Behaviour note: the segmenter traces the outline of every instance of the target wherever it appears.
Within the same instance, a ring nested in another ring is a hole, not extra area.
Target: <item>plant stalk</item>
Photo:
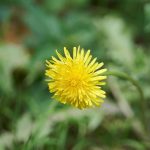
[[[148,133],[148,129],[149,131],[148,126],[148,119],[146,114],[147,110],[147,106],[146,103],[142,89],[136,80],[132,78],[132,77],[125,73],[117,72],[106,72],[108,73],[104,73],[109,76],[109,75],[117,77],[128,80],[129,81],[134,85],[139,93],[140,97],[140,104],[139,102],[141,109],[141,120],[144,126],[144,128],[147,135]]]

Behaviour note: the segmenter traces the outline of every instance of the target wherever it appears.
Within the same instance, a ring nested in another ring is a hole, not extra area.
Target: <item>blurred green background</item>
[[[99,61],[103,61],[108,69],[127,73],[137,80],[143,90],[148,109],[146,110],[148,126],[150,126],[150,66],[150,0],[0,0],[0,150],[96,150],[150,150],[150,140],[145,139],[146,135],[143,129],[143,125],[141,119],[141,100],[137,91],[133,85],[127,81],[113,77],[108,77],[107,84],[104,88],[107,92],[107,97],[104,104],[99,108],[84,110],[79,110],[66,105],[60,104],[51,99],[51,94],[49,93],[44,74],[45,66],[45,60],[50,58],[53,54],[55,57],[55,49],[58,49],[61,53],[64,46],[68,47],[71,51],[73,46],[80,46],[86,49],[91,49],[92,53]]]

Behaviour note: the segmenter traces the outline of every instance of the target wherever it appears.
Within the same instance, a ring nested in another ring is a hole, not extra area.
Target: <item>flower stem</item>
[[[126,73],[116,72],[108,72],[104,74],[109,75],[115,76],[120,78],[125,79],[131,82],[136,88],[139,93],[140,97],[140,104],[139,102],[141,109],[141,121],[143,122],[144,128],[146,133],[148,134],[148,119],[146,114],[147,110],[147,107],[143,92],[140,86],[137,81],[127,74]]]

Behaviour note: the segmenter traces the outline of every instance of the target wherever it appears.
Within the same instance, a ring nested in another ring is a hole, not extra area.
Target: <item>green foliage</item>
[[[105,87],[107,92],[107,99],[101,108],[90,109],[81,111],[65,105],[60,104],[53,100],[48,90],[44,75],[45,61],[55,54],[56,49],[62,52],[64,46],[71,48],[79,45],[87,49],[91,49],[93,55],[105,63],[109,70],[116,70],[128,73],[138,81],[143,90],[148,108],[150,107],[150,95],[149,88],[150,80],[149,76],[150,72],[150,54],[149,50],[150,46],[150,4],[148,0],[53,0],[1,0],[0,3],[0,150],[55,150],[65,150],[69,149],[76,150],[94,150],[98,149],[111,150],[123,150],[127,149],[140,150],[146,150],[150,149],[150,139],[145,139],[145,135],[140,117],[141,111],[139,107],[139,97],[137,92],[133,86],[126,81],[112,78],[108,79],[108,83]],[[146,114],[150,119],[150,110]]]

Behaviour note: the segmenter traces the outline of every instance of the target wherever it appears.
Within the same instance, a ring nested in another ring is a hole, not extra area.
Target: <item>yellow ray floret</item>
[[[54,94],[54,98],[62,103],[72,105],[78,108],[82,109],[90,107],[99,106],[103,103],[103,98],[105,98],[105,93],[101,88],[100,86],[106,84],[103,80],[107,79],[105,75],[101,75],[107,70],[105,69],[101,69],[104,63],[100,63],[96,62],[96,58],[92,59],[92,55],[90,53],[90,49],[86,52],[82,49],[74,47],[72,57],[66,47],[64,47],[64,56],[62,56],[56,49],[56,53],[58,57],[58,59],[52,56],[52,60],[46,61],[46,64],[47,68],[45,74],[49,79],[48,80],[48,85],[50,92]]]

